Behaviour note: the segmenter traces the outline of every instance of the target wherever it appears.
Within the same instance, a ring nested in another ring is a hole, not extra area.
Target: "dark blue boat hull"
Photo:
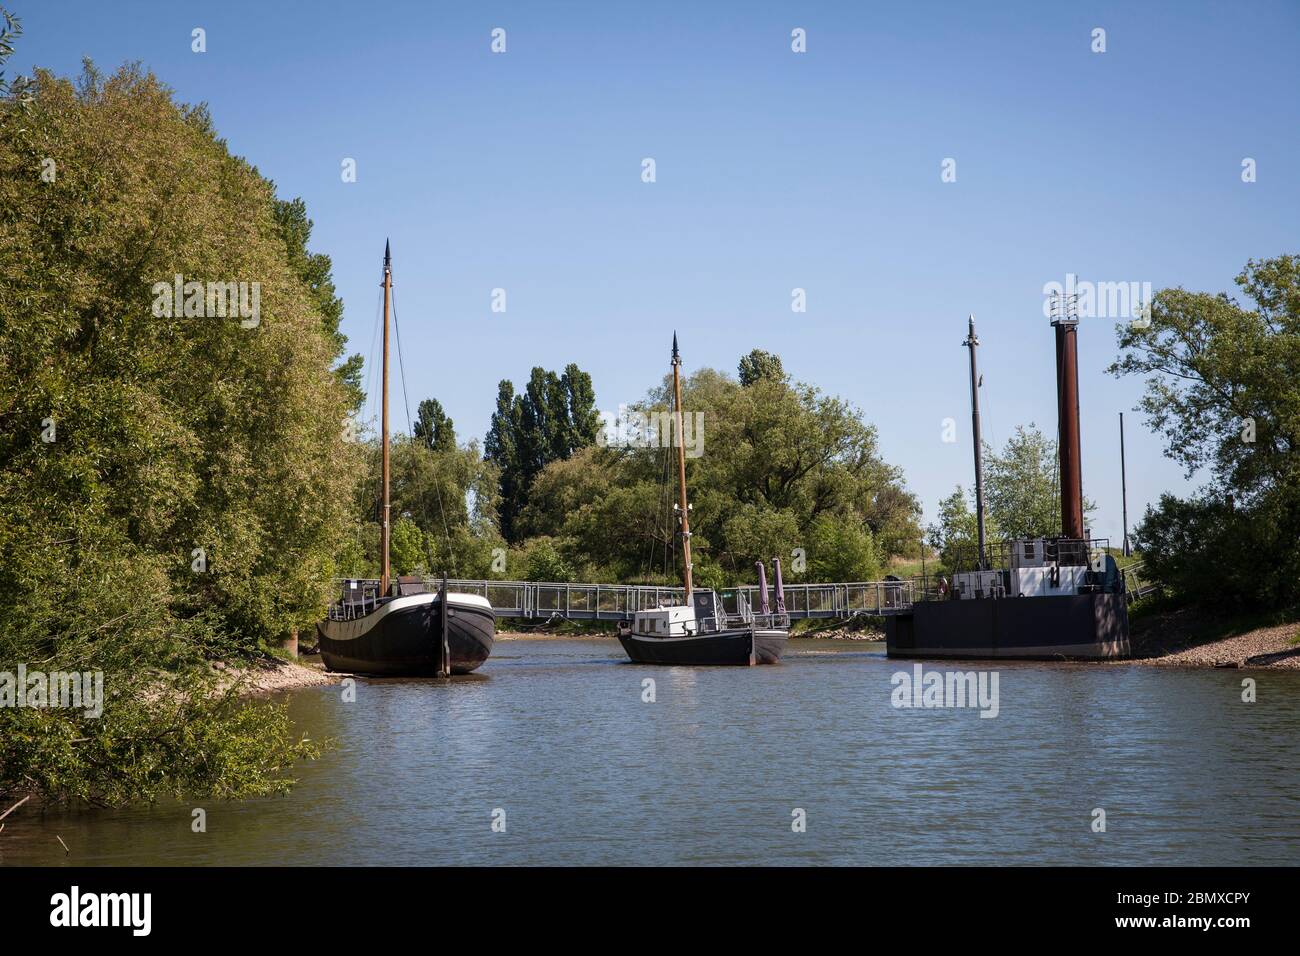
[[[890,657],[994,659],[1110,659],[1130,656],[1130,649],[1126,594],[1120,593],[1087,593],[1049,596],[930,601],[915,603],[910,612],[886,617],[886,649]]]

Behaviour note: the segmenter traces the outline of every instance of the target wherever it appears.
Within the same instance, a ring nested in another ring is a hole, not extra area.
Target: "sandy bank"
[[[212,666],[222,675],[222,689],[229,687],[232,683],[239,682],[241,695],[258,695],[293,689],[337,683],[344,675],[328,673],[319,661],[306,660],[294,662],[270,658],[234,667],[218,663]]]

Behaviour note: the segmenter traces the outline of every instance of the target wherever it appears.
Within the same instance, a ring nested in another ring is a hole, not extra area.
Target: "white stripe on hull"
[[[434,603],[438,597],[437,591],[399,597],[387,601],[368,613],[350,620],[339,620],[327,619],[318,623],[318,627],[323,636],[334,641],[354,640],[368,633],[383,619],[393,613],[409,610]],[[485,598],[478,595],[451,593],[448,597],[448,609],[463,608],[490,609],[490,605]]]

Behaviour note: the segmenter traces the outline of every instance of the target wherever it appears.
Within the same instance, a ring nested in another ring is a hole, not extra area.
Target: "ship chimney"
[[[1076,296],[1053,297],[1052,324],[1055,330],[1058,413],[1058,450],[1060,477],[1062,537],[1081,540],[1085,535],[1083,514],[1077,348],[1077,328],[1078,322]]]
[[[756,564],[758,579],[760,614],[767,616],[770,612],[766,579],[765,574],[765,567],[763,561],[757,561]]]

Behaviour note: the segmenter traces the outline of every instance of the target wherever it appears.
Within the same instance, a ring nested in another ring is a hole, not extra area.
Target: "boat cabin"
[[[696,620],[693,606],[674,605],[636,612],[633,618],[632,629],[640,634],[658,637],[683,637],[697,633]]]
[[[619,621],[619,629],[624,632],[631,631],[641,635],[655,637],[681,637],[719,633],[730,628],[757,626],[764,628],[789,628],[789,616],[783,612],[764,614],[755,614],[743,597],[739,597],[737,613],[728,613],[717,593],[711,590],[692,591],[692,605],[667,605],[635,612],[631,621]]]
[[[1041,597],[1117,591],[1123,587],[1116,563],[1107,551],[1106,542],[1099,540],[1056,538],[1025,538],[1012,540],[989,548],[987,556],[1003,566],[967,569],[954,574],[952,598],[965,600],[1012,597]]]

